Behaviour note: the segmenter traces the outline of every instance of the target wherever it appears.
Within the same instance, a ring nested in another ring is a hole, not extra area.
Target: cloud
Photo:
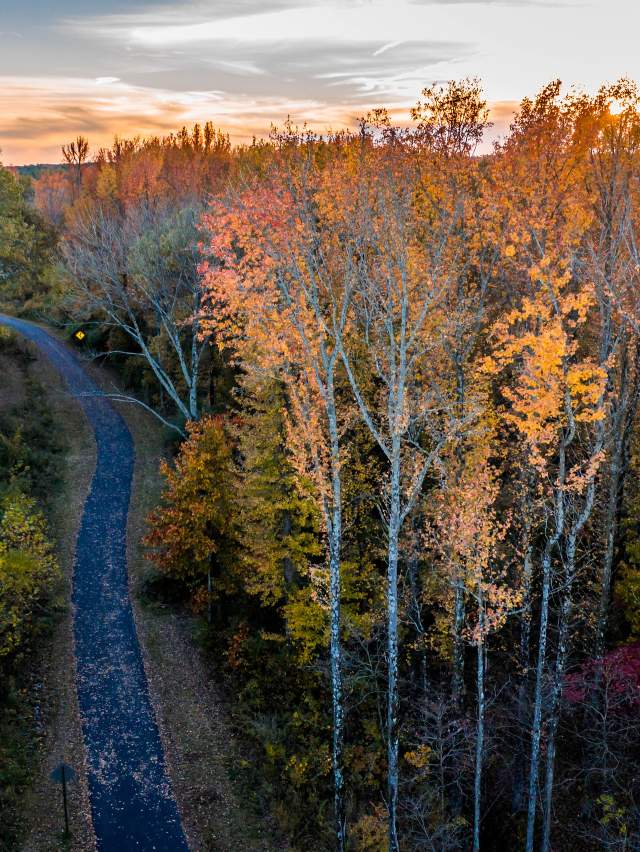
[[[435,74],[442,63],[456,62],[460,57],[470,55],[474,48],[467,44],[430,41],[407,41],[390,45],[375,41],[335,40],[331,43],[310,39],[303,41],[279,41],[264,43],[237,44],[226,42],[217,44],[216,57],[209,60],[212,70],[212,76],[218,83],[217,72],[225,70],[222,58],[228,53],[249,62],[262,72],[262,80],[250,80],[252,92],[260,85],[274,93],[297,97],[303,96],[341,103],[369,98],[373,95],[395,101],[406,98],[408,94],[417,95],[420,87]],[[237,93],[246,92],[247,80],[243,77],[234,80],[227,78],[220,88]]]
[[[110,143],[114,133],[125,135],[163,133],[196,120],[210,120],[230,132],[235,142],[266,133],[271,122],[280,122],[288,116],[317,130],[353,125],[356,118],[375,106],[387,106],[400,121],[409,121],[408,109],[425,85],[474,73],[487,76],[494,99],[518,96],[523,88],[518,82],[528,67],[539,68],[540,53],[530,45],[549,44],[532,33],[546,33],[548,8],[575,5],[579,0],[181,0],[32,0],[3,11],[3,27],[24,34],[22,39],[0,33],[0,142],[6,161],[58,160],[60,144],[80,131],[89,136],[93,148]],[[495,133],[507,131],[514,104],[506,100],[494,105]],[[527,21],[516,32],[504,7],[524,7],[516,14]],[[546,64],[567,54],[563,42]],[[525,82],[528,88],[539,85],[533,70]],[[521,61],[520,49],[530,62]]]
[[[99,37],[119,40],[129,39],[142,44],[159,46],[169,44],[188,43],[196,41],[206,41],[216,37],[216,25],[221,21],[260,16],[300,9],[325,6],[325,0],[207,0],[196,2],[190,2],[166,4],[153,9],[143,8],[140,3],[133,4],[124,12],[114,12],[91,15],[84,8],[81,16],[59,15],[59,25],[61,30],[87,37]],[[358,5],[358,0],[344,0],[343,6]]]
[[[77,132],[96,136],[103,145],[115,133],[168,131],[184,121],[211,119],[240,138],[267,132],[271,122],[279,122],[289,114],[318,128],[342,126],[374,105],[396,106],[413,103],[423,85],[445,74],[443,67],[473,53],[473,45],[451,40],[389,38],[376,15],[382,9],[388,16],[390,0],[326,0],[207,0],[167,3],[81,0],[62,0],[48,8],[47,29],[31,29],[32,51],[7,41],[3,65],[10,72],[0,94],[0,143],[13,157],[19,142],[30,152],[41,146],[55,152],[60,140]],[[362,21],[374,22],[373,36],[353,24]]]
[[[530,7],[547,8],[551,10],[560,7],[584,6],[586,0],[409,0],[410,3],[417,6],[424,6],[428,5],[439,6],[481,5],[490,6],[513,7]]]
[[[59,162],[60,146],[78,133],[88,135],[93,152],[112,143],[114,135],[163,135],[185,124],[209,120],[230,133],[235,142],[248,141],[254,136],[267,135],[271,123],[281,123],[290,113],[301,123],[308,121],[315,129],[322,130],[330,126],[343,126],[350,118],[343,110],[314,99],[242,95],[234,97],[218,91],[174,91],[133,86],[122,82],[96,86],[93,79],[45,78],[22,78],[0,77],[0,146],[3,162],[11,164],[30,162]]]
[[[60,78],[18,78],[0,76],[0,145],[4,150],[5,160],[14,155],[15,146],[6,142],[20,143],[26,149],[35,150],[39,148],[58,152],[61,144],[77,133],[94,134],[102,145],[121,129],[130,132],[135,126],[143,133],[163,131],[179,123],[186,109],[179,97],[164,92],[152,93],[114,81],[97,86],[94,79]]]
[[[391,43],[380,40],[359,41],[344,39],[328,42],[318,39],[267,40],[246,42],[238,39],[220,39],[213,51],[154,54],[145,62],[139,60],[119,72],[120,80],[130,86],[171,92],[218,91],[232,97],[314,99],[331,103],[358,101],[374,96],[391,102],[416,98],[423,85],[441,76],[442,63],[452,64],[472,55],[476,47],[459,42],[411,41]]]
[[[281,124],[289,114],[298,125],[306,124],[318,132],[346,127],[355,128],[357,120],[369,107],[365,101],[347,102],[339,99],[334,103],[308,97],[290,97],[239,95],[234,97],[217,91],[180,92],[131,86],[120,82],[96,87],[93,80],[75,81],[65,79],[18,81],[13,78],[0,77],[0,145],[5,163],[56,162],[60,161],[60,145],[80,132],[89,137],[92,154],[100,147],[110,145],[116,133],[123,136],[167,134],[185,124],[209,119],[230,134],[234,142],[249,141],[252,136],[265,137],[271,124]],[[505,134],[517,106],[516,102],[501,102],[492,105],[491,118],[495,123],[491,138]],[[398,104],[390,110],[392,119],[400,124],[410,123],[408,104]],[[91,87],[102,95],[89,102],[84,94]],[[490,139],[483,150],[490,150]]]
[[[433,76],[443,63],[453,64],[473,54],[474,46],[461,40],[411,39],[391,39],[354,31],[348,20],[335,21],[337,35],[314,34],[314,25],[299,26],[314,9],[321,20],[327,17],[322,0],[220,0],[204,3],[192,3],[155,9],[137,8],[125,13],[63,20],[59,23],[55,39],[46,41],[43,51],[36,51],[30,67],[23,51],[9,55],[6,67],[14,74],[32,75],[40,70],[59,77],[86,76],[89,67],[96,80],[117,77],[131,85],[180,91],[216,88],[231,95],[282,96],[329,99],[366,97],[368,93],[381,98],[414,96],[428,76]],[[327,12],[346,13],[359,8],[356,22],[362,12],[369,21],[374,7],[383,6],[388,0],[343,0],[325,8]],[[241,13],[252,19],[248,25],[237,18]],[[283,11],[288,17],[273,21]]]
[[[398,46],[404,42],[401,41],[396,41],[394,42],[390,42],[384,45],[375,51],[372,55],[377,56],[385,52],[390,49],[392,49]]]
[[[48,22],[68,16],[83,15],[115,14],[134,9],[141,13],[145,10],[152,13],[160,13],[164,7],[170,6],[175,9],[192,7],[192,0],[54,0],[28,0],[28,3],[6,3],[6,8],[3,8],[3,19],[13,22],[26,22],[32,25],[36,22]]]

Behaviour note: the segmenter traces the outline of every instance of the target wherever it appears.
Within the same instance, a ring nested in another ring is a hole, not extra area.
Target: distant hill
[[[63,170],[67,168],[67,164],[32,164],[27,165],[11,167],[19,174],[33,179],[37,179],[41,176],[43,172],[58,170]]]

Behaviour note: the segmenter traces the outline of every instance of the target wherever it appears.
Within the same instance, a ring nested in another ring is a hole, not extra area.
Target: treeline
[[[28,312],[40,305],[40,300],[54,288],[53,273],[57,239],[57,234],[52,224],[36,210],[33,204],[33,190],[29,177],[21,177],[0,166],[0,307],[16,308]]]
[[[476,154],[489,114],[476,80],[427,88],[412,113],[412,128],[394,127],[384,109],[370,114],[355,132],[318,137],[287,124],[265,141],[235,149],[209,126],[162,139],[120,141],[88,163],[86,146],[66,147],[69,168],[35,183],[36,204],[59,229],[66,278],[57,309],[90,330],[88,348],[119,365],[132,397],[144,402],[181,441],[174,464],[166,466],[167,494],[150,521],[149,544],[168,594],[189,600],[209,627],[207,640],[259,757],[255,778],[296,847],[373,850],[634,849],[640,843],[637,710],[640,680],[636,414],[639,390],[638,215],[640,100],[635,84],[624,80],[590,94],[561,95],[558,82],[523,101],[506,138],[488,156]]]
[[[61,611],[62,579],[51,538],[47,516],[60,482],[60,464],[64,449],[48,409],[44,390],[33,368],[36,358],[27,345],[6,329],[0,327],[0,367],[3,377],[0,399],[0,850],[18,849],[23,825],[22,810],[24,799],[38,764],[44,732],[40,690],[36,686],[53,626]],[[0,206],[0,222],[4,211]]]
[[[0,325],[0,555],[0,850],[18,849],[24,832],[24,800],[38,767],[46,731],[47,706],[42,675],[50,655],[48,650],[55,626],[63,611],[63,577],[57,560],[50,522],[54,503],[62,484],[62,461],[67,447],[54,420],[40,374],[38,359],[30,345],[13,332]],[[33,188],[26,178],[0,167],[0,309],[39,314],[57,299],[56,288],[57,230],[33,207]]]

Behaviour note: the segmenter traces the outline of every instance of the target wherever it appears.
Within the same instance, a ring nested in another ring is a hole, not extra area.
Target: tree
[[[480,422],[472,435],[466,435],[466,451],[462,460],[455,452],[443,460],[446,473],[445,485],[435,496],[436,506],[426,542],[429,547],[440,555],[445,576],[455,589],[461,584],[472,602],[473,609],[472,620],[466,631],[466,639],[476,648],[476,734],[473,791],[473,851],[478,852],[480,843],[482,776],[485,745],[485,666],[486,646],[489,635],[503,627],[508,615],[521,603],[521,591],[510,582],[509,565],[503,542],[509,527],[509,519],[498,520],[496,505],[500,487],[499,478],[491,463],[491,448],[496,436],[490,424],[493,419],[489,413]]]
[[[201,608],[204,603],[210,622],[214,579],[221,588],[233,587],[235,582],[231,560],[235,540],[234,493],[235,473],[229,444],[222,420],[218,417],[209,416],[187,425],[187,437],[173,466],[163,462],[161,468],[166,480],[162,506],[151,513],[148,521],[150,530],[144,541],[151,549],[154,561],[161,571],[185,585],[191,594],[195,605]]]
[[[371,136],[367,122],[362,123],[360,194],[365,200],[360,217],[350,217],[352,254],[345,261],[356,269],[357,285],[354,297],[356,334],[347,338],[342,357],[361,416],[389,463],[389,481],[387,497],[388,551],[387,597],[388,611],[388,687],[387,710],[389,849],[399,849],[397,826],[398,790],[398,575],[400,535],[435,460],[453,432],[462,429],[466,414],[458,419],[449,388],[436,381],[443,357],[443,346],[439,326],[443,323],[445,294],[452,285],[449,262],[456,268],[455,233],[463,216],[464,206],[457,198],[448,205],[449,175],[473,150],[473,142],[486,122],[486,109],[473,82],[455,88],[424,90],[426,101],[413,111],[420,124],[414,137],[392,127],[384,111],[371,115]],[[359,375],[375,375],[379,398],[365,399]],[[450,168],[441,169],[440,155],[449,142],[447,156],[451,157]],[[383,143],[377,146],[374,136],[379,135]]]
[[[64,224],[65,211],[72,201],[68,183],[62,170],[44,171],[38,178],[33,181],[34,199],[35,206],[42,216],[57,229],[61,230]]]
[[[18,178],[8,170],[0,167],[0,296],[4,302],[19,310],[29,309],[32,298],[47,289],[47,274],[53,259],[56,242],[54,231],[28,203],[28,180]]]
[[[202,283],[198,268],[199,259],[197,223],[199,214],[197,209],[186,208],[176,213],[164,205],[135,207],[119,215],[106,205],[87,202],[76,209],[62,252],[72,279],[70,296],[82,311],[98,314],[103,325],[122,331],[134,347],[132,351],[116,353],[143,360],[183,421],[194,420],[200,416],[201,364],[210,342],[210,336],[202,332],[199,319],[202,302]],[[168,422],[157,408],[151,408],[152,413],[168,426],[184,435],[182,427]],[[119,400],[143,404],[139,399],[120,393],[110,395]]]
[[[302,581],[308,577],[310,562],[321,555],[322,547],[319,537],[320,522],[312,493],[312,484],[297,474],[288,450],[286,414],[286,385],[276,380],[262,380],[252,371],[243,378],[239,398],[242,406],[236,427],[241,457],[240,490],[238,501],[243,584],[248,593],[259,598],[264,607],[282,607]]]
[[[615,359],[615,367],[609,371],[609,404],[601,426],[607,446],[609,478],[605,519],[606,541],[602,564],[595,644],[595,655],[598,660],[604,656],[609,607],[611,602],[612,574],[621,496],[626,472],[625,467],[631,424],[635,416],[638,401],[637,352],[637,332],[635,282],[637,272],[636,227],[632,186],[640,152],[640,122],[637,109],[640,99],[636,86],[628,81],[622,80],[613,85],[602,87],[594,99],[585,98],[580,119],[583,134],[589,138],[589,168],[585,179],[590,195],[594,220],[587,236],[584,274],[594,282],[599,314],[597,343],[601,362]],[[614,115],[611,111],[612,101],[619,107]]]
[[[15,490],[4,497],[0,522],[0,663],[15,656],[34,635],[37,619],[45,604],[52,596],[59,576],[59,568],[47,535],[45,518],[37,508],[34,500]]]
[[[72,150],[70,176],[82,176],[61,216],[55,181],[36,187],[36,203],[58,217],[76,316],[95,324],[86,343],[105,348],[161,419],[187,437],[175,465],[166,468],[167,492],[149,537],[161,569],[184,585],[200,607],[225,594],[214,642],[275,778],[299,842],[320,846],[453,850],[513,844],[513,832],[523,832],[525,851],[634,845],[637,838],[635,795],[638,601],[636,418],[640,383],[640,251],[638,247],[640,100],[635,84],[623,79],[592,94],[562,94],[558,80],[523,101],[507,136],[489,153],[477,154],[489,116],[477,79],[426,87],[413,112],[413,129],[395,127],[383,109],[362,120],[359,131],[316,136],[287,123],[265,140],[235,148],[209,123],[160,137],[119,140],[80,169]],[[7,199],[0,222],[8,291],[26,293],[34,220],[27,187],[0,178]],[[205,415],[208,410],[226,412],[225,425]],[[333,821],[329,815],[328,781],[333,781]]]
[[[527,852],[533,848],[543,707],[543,683],[546,667],[549,609],[554,551],[567,535],[565,598],[561,623],[567,625],[575,567],[575,546],[577,538],[590,514],[593,503],[595,477],[602,458],[602,446],[597,427],[603,416],[604,394],[607,378],[605,366],[579,356],[577,331],[586,321],[593,298],[587,287],[574,293],[566,287],[573,279],[563,258],[555,263],[546,253],[530,272],[539,289],[534,297],[525,299],[522,308],[507,315],[494,332],[498,344],[493,356],[493,367],[501,370],[508,364],[519,363],[515,386],[502,388],[508,406],[505,417],[520,433],[527,443],[530,464],[538,481],[541,495],[550,508],[551,532],[547,534],[542,557],[542,594],[531,743],[527,835]],[[588,443],[586,457],[571,458],[568,454],[582,424],[595,427],[595,439]],[[564,672],[563,628],[562,626],[554,689],[560,689]]]
[[[87,138],[79,134],[76,139],[62,146],[62,152],[64,160],[68,166],[72,175],[73,194],[75,199],[79,197],[82,184],[82,174],[83,166],[87,160],[89,151],[89,143]]]
[[[333,220],[332,184],[323,185],[317,162],[317,141],[309,134],[300,135],[290,125],[273,137],[282,154],[265,185],[253,187],[232,198],[226,211],[223,203],[216,204],[205,220],[211,234],[212,264],[205,266],[208,309],[203,328],[214,328],[219,339],[239,350],[248,369],[269,370],[286,384],[289,403],[288,443],[299,472],[314,481],[327,536],[329,574],[330,654],[333,721],[332,755],[336,845],[342,851],[346,845],[346,825],[342,758],[344,721],[341,647],[342,455],[340,435],[345,416],[338,401],[336,381],[351,295],[350,282],[335,265],[333,252],[340,235]]]
[[[487,295],[489,287],[496,284],[499,272],[500,243],[504,226],[502,211],[493,204],[492,172],[488,163],[476,160],[474,153],[489,123],[488,112],[479,80],[469,79],[429,87],[422,92],[423,98],[411,112],[418,124],[416,134],[424,182],[439,216],[450,225],[443,239],[446,243],[447,285],[443,290],[440,329],[444,359],[439,368],[453,405],[454,418],[459,424],[469,420],[470,433],[485,415],[486,400],[478,382],[476,361],[487,323]],[[449,576],[453,583],[453,652],[451,682],[452,709],[457,716],[454,725],[462,732],[465,643],[465,611],[468,596],[473,598],[474,590],[466,588],[466,573],[451,570]],[[468,437],[458,430],[455,439],[455,478],[463,475]],[[461,766],[450,766],[451,776],[460,777]],[[459,802],[454,802],[454,812],[459,810]],[[452,570],[457,560],[450,559]]]

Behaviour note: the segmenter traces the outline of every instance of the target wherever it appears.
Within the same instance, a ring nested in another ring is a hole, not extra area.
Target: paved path
[[[134,461],[134,444],[123,419],[106,399],[81,395],[99,392],[72,352],[40,327],[0,314],[0,323],[14,329],[36,344],[62,375],[72,394],[77,396],[93,428],[97,445],[97,465],[85,505],[77,542],[73,582],[74,624],[77,664],[77,685],[87,759],[93,822],[100,852],[128,852],[132,850],[184,852],[188,849],[165,767],[162,746],[150,700],[129,598],[126,559],[126,529]]]

